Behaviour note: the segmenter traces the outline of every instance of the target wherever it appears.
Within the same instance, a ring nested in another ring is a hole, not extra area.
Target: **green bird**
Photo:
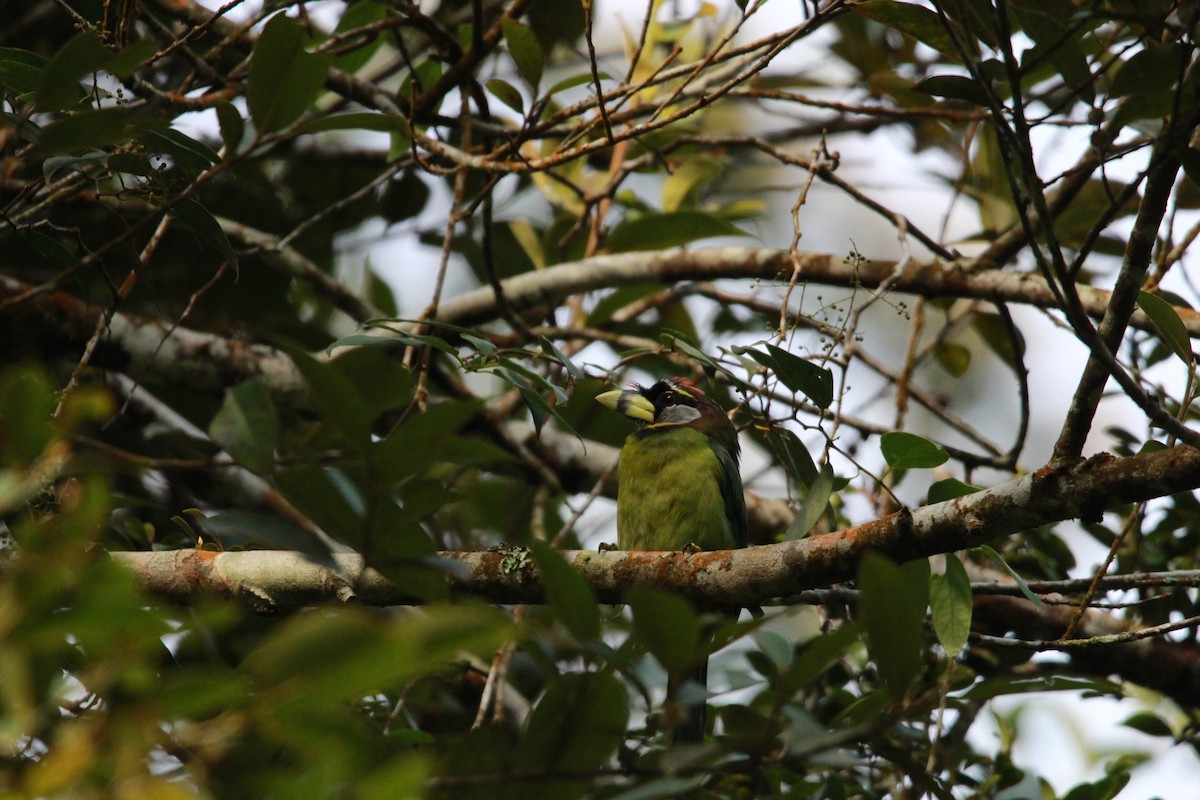
[[[618,473],[618,545],[621,550],[659,551],[692,549],[715,550],[745,547],[748,541],[746,508],[738,463],[740,452],[736,430],[719,404],[686,379],[672,378],[645,388],[638,385],[597,395],[597,402],[645,424],[628,436],[621,451]],[[705,726],[705,704],[699,703],[689,707],[686,721],[674,729],[675,741],[702,741]],[[674,699],[683,683],[690,678],[705,688],[707,680],[707,662],[689,676],[668,676],[668,698]]]

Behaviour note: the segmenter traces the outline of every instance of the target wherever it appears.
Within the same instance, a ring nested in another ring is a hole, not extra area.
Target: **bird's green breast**
[[[618,546],[624,550],[681,550],[693,544],[705,550],[728,549],[737,546],[726,514],[720,479],[721,464],[705,435],[688,426],[673,426],[665,428],[646,427],[628,437],[621,453],[618,494]]]

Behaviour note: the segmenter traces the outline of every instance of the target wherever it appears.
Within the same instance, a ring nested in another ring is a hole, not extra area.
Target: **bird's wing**
[[[738,463],[726,448],[718,444],[710,442],[710,446],[717,457],[720,467],[719,482],[726,516],[737,547],[744,547],[748,545],[748,535],[747,514],[743,489]]]

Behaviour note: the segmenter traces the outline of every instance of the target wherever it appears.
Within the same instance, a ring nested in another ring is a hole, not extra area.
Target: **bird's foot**
[[[692,555],[703,551],[701,547],[695,543],[688,543],[683,549],[684,554]]]
[[[614,543],[603,542],[598,545],[598,552],[602,553],[607,552],[618,551],[618,545]]]

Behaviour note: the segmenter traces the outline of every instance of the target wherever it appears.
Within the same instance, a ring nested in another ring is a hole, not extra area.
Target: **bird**
[[[677,377],[659,381],[647,388],[636,384],[597,395],[597,402],[644,424],[627,436],[619,458],[617,512],[618,548],[622,550],[720,550],[744,547],[749,543],[746,509],[739,467],[740,450],[736,429],[720,405],[689,380]],[[685,720],[672,730],[676,742],[702,742],[705,729],[705,704],[689,705]],[[682,684],[691,679],[704,688],[707,683],[707,659],[689,675],[668,675],[668,699],[675,699]]]

